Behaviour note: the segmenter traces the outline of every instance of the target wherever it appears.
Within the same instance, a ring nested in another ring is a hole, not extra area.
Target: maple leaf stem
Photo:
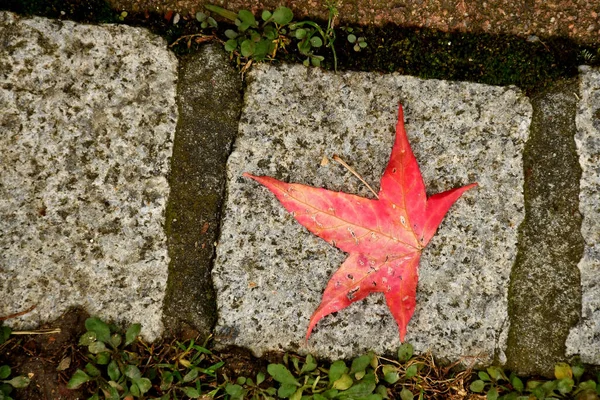
[[[337,162],[341,164],[343,166],[350,172],[358,178],[374,195],[378,200],[379,198],[377,194],[373,189],[356,171],[337,155],[333,155],[333,159]]]

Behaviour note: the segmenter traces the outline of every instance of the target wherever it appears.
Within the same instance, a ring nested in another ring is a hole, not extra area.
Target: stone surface
[[[337,75],[300,66],[258,67],[251,72],[236,145],[228,163],[228,197],[213,275],[217,292],[219,317],[215,336],[222,345],[235,344],[248,347],[258,355],[268,350],[292,350],[331,358],[349,357],[371,349],[380,353],[396,351],[399,342],[398,329],[380,294],[372,296],[320,321],[306,347],[304,337],[310,316],[317,306],[328,279],[347,256],[307,231],[294,221],[267,190],[241,176],[244,171],[366,196],[371,194],[353,175],[331,160],[335,153],[351,164],[376,191],[393,143],[398,101],[404,103],[408,134],[430,194],[475,181],[481,186],[465,194],[452,208],[421,258],[416,312],[408,327],[407,339],[420,352],[431,349],[436,356],[452,360],[477,355],[484,364],[496,357],[503,363],[507,329],[507,291],[509,275],[516,256],[517,229],[523,218],[522,171],[521,155],[531,119],[531,105],[518,89],[420,79],[396,75],[380,75],[350,72]]]
[[[526,219],[520,228],[519,252],[512,270],[509,292],[509,314],[511,323],[506,354],[508,368],[520,374],[554,376],[554,367],[556,363],[565,361],[565,341],[571,327],[579,320],[581,305],[580,275],[577,265],[583,251],[583,241],[580,230],[582,221],[578,211],[579,182],[581,174],[574,141],[577,98],[573,95],[577,90],[577,79],[558,82],[532,98],[533,113],[530,133],[523,156],[526,175],[524,187]]]
[[[0,290],[3,300],[0,304],[0,315],[8,315],[36,304],[36,309],[22,317],[6,321],[16,328],[29,328],[57,317],[70,306],[81,305],[90,313],[122,323],[143,322],[143,335],[152,340],[162,332],[161,309],[167,276],[168,258],[163,222],[169,188],[166,179],[177,117],[175,98],[177,60],[167,49],[165,41],[143,29],[120,26],[90,26],[38,18],[24,19],[9,13],[0,13],[0,153],[2,168],[0,175]]]
[[[571,331],[566,344],[568,355],[579,354],[583,362],[600,364],[600,210],[600,69],[581,68],[580,101],[576,117],[577,133],[575,137],[582,173],[580,184],[579,209],[583,217],[581,231],[585,244],[584,254],[578,265],[581,272],[582,300],[582,317],[580,323]]]
[[[170,330],[176,330],[188,324],[205,337],[209,336],[216,321],[216,301],[211,278],[211,267],[214,256],[225,186],[225,165],[238,128],[238,122],[241,109],[241,76],[231,65],[221,46],[204,46],[200,52],[183,58],[180,62],[178,88],[179,119],[174,145],[169,182],[171,189],[166,223],[169,240],[169,253],[171,261],[164,307],[165,325]]]

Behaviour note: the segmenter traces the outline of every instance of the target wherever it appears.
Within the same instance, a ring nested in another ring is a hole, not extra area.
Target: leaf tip
[[[311,319],[305,336],[305,344],[308,344],[309,339],[313,330],[315,324],[311,317]]]

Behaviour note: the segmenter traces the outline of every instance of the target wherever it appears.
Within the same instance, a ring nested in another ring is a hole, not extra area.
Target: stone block
[[[507,331],[507,284],[517,250],[517,229],[523,218],[523,189],[522,152],[531,119],[531,104],[517,88],[421,79],[394,74],[386,75],[351,72],[337,74],[300,66],[259,66],[250,73],[237,142],[228,162],[228,195],[213,275],[216,287],[219,317],[215,334],[221,345],[234,344],[250,348],[256,355],[271,350],[307,352],[326,358],[351,357],[372,349],[379,353],[393,353],[400,344],[397,327],[380,295],[374,295],[324,319],[317,326],[306,346],[304,337],[309,320],[330,277],[347,255],[309,233],[292,218],[266,189],[241,176],[245,172],[371,197],[370,191],[349,172],[331,159],[335,153],[356,169],[376,191],[390,154],[399,101],[405,106],[406,130],[422,171],[429,195],[472,182],[480,183],[455,203],[421,258],[416,312],[408,327],[407,339],[420,353],[431,349],[436,356],[452,360],[472,356],[487,364],[496,356],[502,361]]]
[[[83,305],[89,313],[122,323],[142,322],[146,339],[156,338],[162,331],[161,310],[169,263],[163,223],[169,188],[166,180],[177,118],[176,100],[177,59],[168,51],[165,40],[142,29],[116,25],[93,26],[38,18],[23,18],[3,11],[0,15],[0,152],[0,247],[2,251],[0,266],[1,315],[8,315],[37,305],[33,311],[19,318],[6,321],[14,328],[29,328],[56,318],[71,306]]]
[[[578,325],[572,329],[566,343],[568,355],[579,354],[583,362],[600,365],[600,210],[600,69],[596,68],[582,67],[580,71],[580,101],[576,117],[577,132],[575,137],[582,173],[580,183],[579,210],[583,217],[581,231],[585,244],[583,256],[578,265],[581,273],[582,301],[582,316]]]

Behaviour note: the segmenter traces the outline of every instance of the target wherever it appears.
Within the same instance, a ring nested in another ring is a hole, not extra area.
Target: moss
[[[165,229],[169,244],[170,265],[164,304],[165,325],[176,329],[184,325],[191,325],[204,336],[209,335],[216,321],[216,298],[211,279],[211,268],[215,254],[214,243],[218,237],[221,206],[224,198],[225,164],[237,127],[241,104],[239,75],[233,70],[218,76],[204,67],[208,53],[200,57],[184,58],[180,64],[178,84],[178,96],[179,116],[173,147],[169,180],[171,191],[167,207]],[[208,93],[215,93],[215,84],[225,95],[211,97]]]
[[[555,363],[565,361],[565,341],[572,326],[578,322],[581,306],[581,294],[579,270],[577,264],[583,253],[583,239],[581,235],[581,217],[578,212],[580,168],[574,142],[576,101],[572,93],[577,91],[577,80],[558,82],[552,87],[532,99],[533,113],[530,135],[523,156],[525,182],[524,187],[526,217],[520,227],[517,257],[511,273],[508,296],[508,310],[511,323],[507,346],[508,367],[522,374],[539,374],[552,377]]]

